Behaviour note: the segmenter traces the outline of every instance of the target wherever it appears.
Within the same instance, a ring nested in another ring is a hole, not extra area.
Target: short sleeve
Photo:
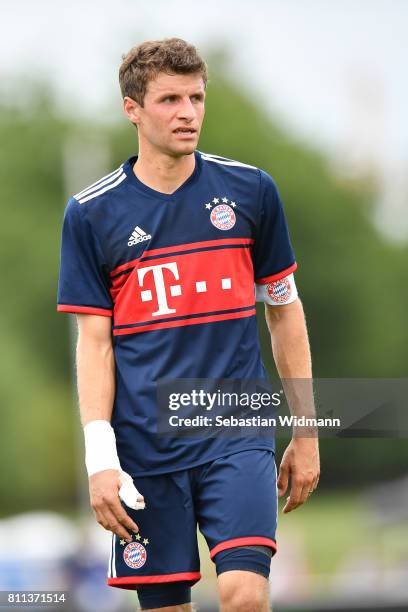
[[[291,243],[282,203],[276,186],[272,178],[260,169],[260,213],[256,230],[253,252],[254,277],[257,284],[266,284],[285,277],[294,272],[297,266],[293,249]]]
[[[78,203],[75,199],[71,198],[65,210],[62,233],[60,267],[58,289],[58,303],[57,310],[64,312],[93,314],[111,316],[113,305],[109,290],[107,268],[100,246],[85,213],[85,206]]]

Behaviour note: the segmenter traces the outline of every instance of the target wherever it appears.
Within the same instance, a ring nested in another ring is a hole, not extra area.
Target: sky
[[[205,57],[215,50],[225,51],[227,72],[286,127],[355,168],[367,161],[380,165],[388,183],[408,188],[404,181],[408,162],[408,95],[407,62],[408,0],[266,0],[208,0],[204,2],[156,0],[150,2],[133,0],[95,0],[63,2],[59,0],[22,0],[17,4],[8,0],[3,0],[0,24],[0,95],[15,94],[17,77],[30,80],[40,78],[50,81],[64,112],[111,120],[122,118],[117,72],[122,53],[144,39],[178,36],[194,42]]]

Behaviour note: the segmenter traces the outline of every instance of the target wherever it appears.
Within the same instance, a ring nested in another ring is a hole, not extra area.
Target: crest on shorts
[[[130,542],[125,548],[123,552],[123,558],[125,562],[130,568],[135,569],[140,569],[146,563],[147,557],[147,551],[144,545],[138,542]]]
[[[209,202],[205,204],[206,209],[210,210],[210,221],[217,229],[224,230],[228,230],[235,226],[236,220],[234,209],[237,206],[235,202],[225,197],[215,197]]]
[[[272,282],[267,285],[267,292],[270,298],[276,302],[286,302],[289,298],[291,294],[291,287],[288,278],[283,278]]]

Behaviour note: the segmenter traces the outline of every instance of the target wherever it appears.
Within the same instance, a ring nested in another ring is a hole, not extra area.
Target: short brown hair
[[[122,96],[129,96],[142,106],[149,81],[153,79],[161,72],[172,74],[187,74],[200,73],[206,87],[207,79],[207,67],[194,46],[179,38],[170,38],[166,39],[144,42],[134,47],[126,54],[122,56],[122,63],[119,70],[119,80]]]

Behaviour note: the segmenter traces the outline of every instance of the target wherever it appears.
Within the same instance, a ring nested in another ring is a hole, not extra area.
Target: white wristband
[[[87,470],[89,476],[101,471],[110,469],[121,470],[119,459],[117,454],[115,433],[113,429],[108,421],[104,420],[96,420],[90,422],[84,427],[85,447],[85,462]]]

